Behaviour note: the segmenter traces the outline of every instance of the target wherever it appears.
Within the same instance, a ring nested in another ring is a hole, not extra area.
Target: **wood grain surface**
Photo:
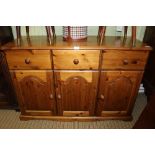
[[[51,69],[51,63],[50,54],[50,50],[13,50],[9,51],[6,51],[6,58],[8,63],[9,69],[32,69],[30,70],[37,69]]]
[[[132,116],[131,114],[137,95],[147,60],[151,47],[137,40],[136,39],[136,44],[133,48],[131,37],[124,40],[118,37],[104,37],[102,44],[98,44],[97,37],[88,37],[87,41],[64,42],[62,37],[57,37],[55,42],[53,44],[49,45],[48,41],[42,36],[38,37],[30,37],[29,41],[23,38],[21,44],[17,46],[17,41],[11,42],[5,45],[1,48],[5,54],[18,100],[21,112],[20,120],[38,119],[69,120],[95,120],[114,119],[131,120]]]

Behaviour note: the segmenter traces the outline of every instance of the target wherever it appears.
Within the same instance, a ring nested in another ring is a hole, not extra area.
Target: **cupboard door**
[[[42,71],[38,71],[32,70],[34,71],[18,71],[12,72],[12,76],[16,90],[17,95],[19,103],[20,103],[21,111],[22,114],[29,115],[55,115],[56,113],[54,94],[53,87],[53,76],[52,72]]]
[[[59,115],[64,116],[90,116],[94,115],[95,104],[96,98],[97,87],[98,77],[98,72],[84,71],[58,71],[60,72],[55,72],[56,81],[56,85],[57,87],[56,92],[58,107],[58,111]]]
[[[100,116],[121,116],[130,115],[132,110],[133,105],[135,101],[138,90],[141,80],[143,72],[139,71],[108,71],[104,72],[105,71],[101,72],[100,82],[99,89],[98,97],[97,110],[97,115]]]

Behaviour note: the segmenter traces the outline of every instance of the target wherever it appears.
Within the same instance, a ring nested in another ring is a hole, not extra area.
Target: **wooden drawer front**
[[[13,50],[11,51],[7,51],[6,54],[6,58],[8,63],[9,69],[51,69],[50,51],[51,50]]]
[[[105,53],[103,55],[102,69],[122,69],[129,70],[127,69],[140,70],[138,69],[143,70],[144,68],[147,60],[148,54],[148,52],[146,51],[119,51],[111,50],[109,51],[105,51]]]
[[[55,50],[53,51],[54,57],[53,56],[54,62],[54,68],[57,69],[98,69],[99,63],[99,55],[100,51],[98,50]]]

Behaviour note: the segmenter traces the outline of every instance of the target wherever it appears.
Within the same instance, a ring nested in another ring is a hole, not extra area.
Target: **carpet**
[[[79,121],[71,122],[52,121],[50,120],[36,120],[24,121],[20,121],[19,118],[20,113],[13,110],[0,110],[0,128],[3,129],[131,129],[135,123],[138,119],[143,110],[147,103],[147,101],[146,97],[143,93],[139,93],[138,97],[137,97],[135,105],[132,113],[133,117],[133,120],[131,121],[112,120],[97,121],[91,122],[77,122]]]

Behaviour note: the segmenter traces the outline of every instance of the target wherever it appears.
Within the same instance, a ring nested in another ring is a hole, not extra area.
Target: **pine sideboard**
[[[117,119],[122,120],[132,120],[132,112],[139,88],[145,67],[151,47],[145,45],[136,39],[136,46],[132,47],[131,38],[124,39],[120,37],[114,37],[110,36],[105,37],[102,44],[98,44],[97,37],[93,36],[89,36],[86,41],[69,42],[65,42],[61,36],[57,36],[57,37],[50,46],[45,36],[36,36],[29,39],[23,37],[20,45],[18,45],[16,40],[8,43],[1,48],[6,58],[9,71],[14,87],[20,108],[20,120],[39,119],[64,120],[68,121],[71,120],[81,120],[85,121],[92,120]]]

